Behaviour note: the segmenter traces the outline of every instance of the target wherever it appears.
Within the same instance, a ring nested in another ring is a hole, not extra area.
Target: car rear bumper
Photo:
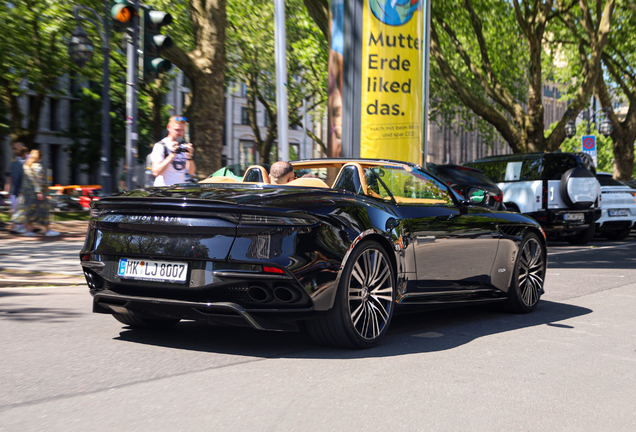
[[[282,331],[298,331],[295,313],[306,314],[313,311],[313,308],[307,308],[276,310],[247,310],[240,305],[232,302],[213,302],[205,303],[161,298],[124,295],[109,290],[90,290],[93,297],[93,312],[108,314],[127,314],[149,318],[178,319],[205,321],[211,324],[224,325],[247,326],[259,330]],[[265,313],[269,317],[263,317]]]
[[[559,209],[557,210],[545,210],[537,212],[527,213],[530,216],[537,220],[546,233],[564,235],[574,234],[585,230],[599,218],[601,214],[599,209],[576,210],[566,209]],[[574,220],[566,219],[572,215],[582,215],[582,220]]]

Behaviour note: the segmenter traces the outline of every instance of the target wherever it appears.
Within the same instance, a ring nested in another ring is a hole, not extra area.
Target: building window
[[[269,127],[270,123],[270,121],[269,116],[267,112],[264,112],[264,127]]]
[[[299,160],[300,158],[300,145],[296,143],[290,143],[289,146],[289,160]]]
[[[243,98],[246,98],[247,96],[247,86],[245,83],[241,83],[239,96]]]
[[[255,143],[252,141],[245,141],[241,140],[239,143],[239,163],[244,163],[250,165],[254,164],[256,159],[256,154]]]
[[[247,107],[241,107],[241,124],[244,125],[250,125],[249,116],[249,112]]]
[[[59,103],[59,99],[55,99],[51,98],[49,101],[49,130],[54,131],[59,131],[60,129]]]

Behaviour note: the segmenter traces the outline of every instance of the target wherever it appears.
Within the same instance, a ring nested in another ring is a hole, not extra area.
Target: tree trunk
[[[194,33],[195,47],[192,51],[187,53],[175,45],[164,51],[166,57],[186,74],[192,85],[191,91],[192,98],[187,113],[190,130],[190,140],[195,148],[194,157],[197,167],[198,178],[204,178],[222,167],[222,153],[225,110],[225,96],[224,92],[225,62],[226,0],[190,0],[189,7]]]
[[[601,75],[598,79],[595,89],[595,93],[601,104],[601,106],[608,107],[609,111],[608,116],[613,128],[611,136],[613,142],[614,160],[613,178],[624,181],[631,180],[634,166],[634,142],[636,138],[636,89],[626,87],[622,86],[628,98],[629,108],[625,120],[620,121],[613,109],[612,100],[603,76]],[[616,75],[616,71],[610,63],[608,67],[612,75]]]
[[[204,178],[222,167],[222,157],[223,135],[225,112],[223,77],[224,73],[218,72],[214,74],[201,74],[192,80],[192,100],[187,113],[190,129],[190,139],[195,149],[195,161],[197,165],[197,171],[199,178]]]

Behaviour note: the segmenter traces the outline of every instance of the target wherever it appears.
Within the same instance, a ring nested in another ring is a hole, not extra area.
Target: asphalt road
[[[316,347],[304,334],[259,332],[250,329],[214,327],[185,321],[169,332],[131,331],[109,316],[91,313],[91,299],[85,287],[0,288],[0,333],[3,339],[0,360],[0,431],[84,431],[88,430],[165,431],[341,431],[433,430],[440,431],[636,431],[636,238],[623,242],[595,242],[583,248],[551,243],[545,295],[535,314],[513,316],[487,307],[467,307],[395,317],[385,341],[373,350],[349,351]]]

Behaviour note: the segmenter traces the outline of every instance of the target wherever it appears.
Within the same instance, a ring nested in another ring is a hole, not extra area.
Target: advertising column
[[[423,81],[423,57],[425,53],[425,42],[422,6],[422,0],[364,0],[362,16],[363,21],[362,34],[362,52],[360,124],[360,156],[364,158],[380,158],[401,160],[416,163],[420,162],[422,137]]]

